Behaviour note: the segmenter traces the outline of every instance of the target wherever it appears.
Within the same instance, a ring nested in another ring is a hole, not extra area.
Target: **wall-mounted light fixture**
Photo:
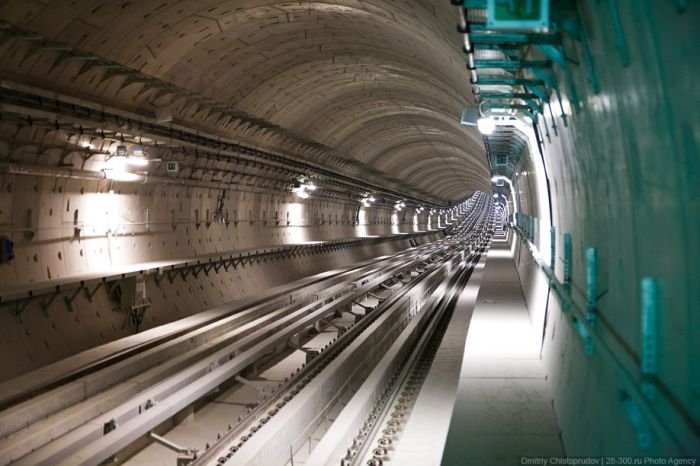
[[[306,200],[310,196],[309,192],[315,191],[318,187],[311,181],[307,181],[303,182],[303,181],[296,181],[292,187],[292,191],[299,197]]]
[[[139,167],[143,167],[147,166],[149,162],[147,158],[142,155],[140,156],[132,155],[130,155],[126,157],[126,162],[127,164]]]
[[[365,197],[360,200],[362,201],[360,201],[363,207],[368,207],[377,200],[371,195],[367,196],[369,197]]]

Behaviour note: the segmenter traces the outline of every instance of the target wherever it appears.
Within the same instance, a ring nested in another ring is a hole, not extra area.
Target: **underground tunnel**
[[[689,0],[0,0],[0,465],[260,466],[691,465],[700,457],[700,106],[694,72],[700,72],[700,4]]]

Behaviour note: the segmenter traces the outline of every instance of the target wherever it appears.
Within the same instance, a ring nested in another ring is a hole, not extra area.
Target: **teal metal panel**
[[[475,44],[508,44],[512,43],[519,44],[561,44],[561,38],[559,34],[546,34],[524,33],[500,33],[480,32],[470,33],[470,40]]]
[[[487,27],[491,29],[498,30],[502,29],[509,30],[529,30],[542,31],[548,29],[549,25],[550,7],[550,0],[488,0],[487,7]]]

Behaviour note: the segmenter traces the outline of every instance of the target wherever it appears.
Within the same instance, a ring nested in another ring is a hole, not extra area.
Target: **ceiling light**
[[[310,191],[315,191],[317,188],[317,186],[311,181],[304,185],[304,187]]]
[[[309,193],[308,193],[303,190],[300,190],[296,192],[297,196],[303,199],[305,199],[309,198]]]
[[[488,135],[493,133],[496,127],[496,121],[489,117],[480,118],[477,122],[477,126],[480,132],[485,135]]]

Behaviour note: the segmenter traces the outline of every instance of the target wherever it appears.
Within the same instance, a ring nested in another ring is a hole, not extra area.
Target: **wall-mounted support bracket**
[[[658,322],[659,294],[658,283],[656,278],[646,277],[641,280],[641,329],[642,343],[641,354],[641,374],[642,378],[641,387],[642,393],[649,399],[653,399],[655,394],[655,385],[654,380],[657,374],[658,348]]]
[[[554,116],[553,111],[552,111],[550,102],[547,102],[546,107],[547,105],[552,122],[552,129],[554,133],[555,136],[558,136],[558,129],[556,123],[556,119]],[[549,133],[547,130],[547,136],[549,139]],[[545,122],[545,129],[547,129],[546,124],[546,119]]]
[[[15,310],[14,312],[15,316],[20,317],[23,312],[26,308],[30,302],[30,299],[22,299],[24,300],[19,300],[15,302]]]
[[[629,51],[627,45],[624,30],[617,3],[617,0],[608,0],[608,4],[615,35],[615,45],[618,51],[623,67],[629,67],[630,63]]]
[[[596,248],[588,248],[586,251],[586,306],[587,314],[586,318],[594,329],[597,321],[597,302],[598,296],[597,292],[598,286],[597,278],[598,261]]]
[[[47,298],[46,299],[41,301],[40,303],[42,310],[46,313],[48,312],[48,308],[59,294],[61,292],[57,290],[53,293]]]
[[[170,283],[173,284],[174,282],[174,278],[178,275],[179,271],[174,269],[167,272],[167,277]]]
[[[202,272],[203,268],[203,266],[201,265],[197,265],[195,266],[194,266],[189,269],[194,277],[194,278],[198,278],[199,274]]]
[[[564,288],[569,294],[571,292],[572,270],[572,242],[570,233],[564,233],[564,278],[563,282]]]
[[[573,316],[572,321],[575,328],[581,337],[584,345],[584,353],[588,356],[593,356],[595,348],[593,340],[586,327],[583,323],[574,317]]]
[[[570,70],[567,68],[565,71],[570,83],[570,98],[574,108],[578,108],[579,102],[575,86],[571,77]],[[563,106],[561,94],[558,88],[555,88],[555,92],[557,96],[557,101],[559,105],[562,119],[564,127],[568,127],[568,122],[567,115]]]
[[[77,297],[83,289],[86,289],[84,285],[85,284],[80,283],[82,284],[69,296],[63,296],[63,299],[64,303],[69,311],[72,312],[74,311],[72,304],[73,302]]]
[[[637,438],[637,442],[640,448],[647,449],[651,447],[653,440],[653,436],[648,422],[641,410],[637,404],[624,389],[620,389],[620,400],[630,422],[635,429]]]
[[[95,295],[99,290],[105,283],[104,281],[101,281],[94,289],[93,291],[90,291],[88,286],[86,286],[82,287],[83,290],[86,297],[89,302],[93,302],[93,299]]]
[[[554,273],[556,262],[556,230],[554,225],[552,225],[550,231],[550,267]]]

